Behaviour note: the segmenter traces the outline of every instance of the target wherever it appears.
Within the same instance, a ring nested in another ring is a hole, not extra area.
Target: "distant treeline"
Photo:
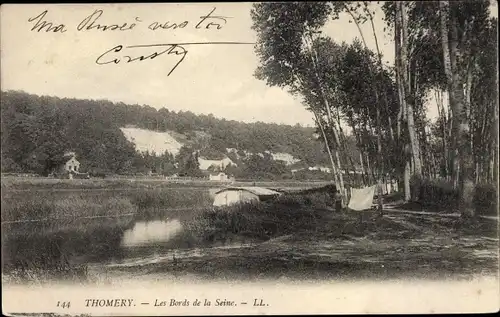
[[[75,151],[81,164],[81,170],[98,173],[128,174],[151,170],[155,172],[170,173],[185,169],[191,170],[198,169],[196,159],[188,157],[191,150],[198,150],[201,155],[216,159],[222,157],[226,152],[226,148],[234,148],[241,152],[262,153],[266,151],[289,153],[301,161],[301,166],[327,165],[328,161],[323,144],[314,137],[315,129],[308,127],[260,123],[245,123],[216,118],[212,115],[197,115],[191,112],[176,112],[163,108],[159,110],[149,106],[130,105],[102,100],[72,99],[35,95],[17,91],[1,92],[1,112],[2,172],[32,172],[46,175],[63,160],[63,153],[69,150]],[[157,131],[171,131],[187,145],[181,152],[180,158],[174,158],[170,153],[163,153],[159,156],[151,153],[138,153],[132,143],[127,140],[119,128],[129,125]],[[288,174],[290,167],[278,166],[268,166],[261,171],[252,169],[267,165],[254,157],[247,167],[239,165],[240,171],[232,171],[248,178],[253,172],[261,178],[268,178],[269,174],[277,175]]]

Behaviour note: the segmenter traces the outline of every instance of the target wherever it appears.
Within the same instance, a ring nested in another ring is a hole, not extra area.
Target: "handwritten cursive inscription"
[[[189,23],[189,21],[182,21],[184,22],[177,24],[179,23],[171,22],[168,21],[164,23],[155,22],[151,23],[148,27],[150,30],[155,31],[160,28],[160,29],[164,29],[166,30],[171,29],[175,29],[179,28],[182,29],[186,27]]]
[[[178,61],[169,72],[166,76],[170,76],[173,72],[184,60],[188,52],[183,46],[196,45],[252,45],[255,43],[237,42],[190,42],[188,43],[177,43],[155,44],[123,46],[124,45],[118,45],[106,51],[97,58],[95,62],[99,65],[117,64],[124,63],[139,62],[147,60],[152,60],[162,55],[167,55],[180,56]],[[144,54],[137,53],[133,55],[131,54],[138,49],[150,49],[155,48],[158,50]],[[130,49],[131,53],[127,53]]]
[[[181,56],[177,63],[173,67],[167,75],[168,77],[173,72],[184,59],[188,52],[185,48],[177,44],[154,44],[152,45],[139,45],[129,46],[125,47],[126,50],[131,48],[133,52],[136,48],[150,48],[154,47],[163,48],[148,55],[139,55],[137,54],[133,56],[129,55],[125,55],[121,58],[117,57],[112,57],[117,55],[112,53],[123,53],[124,47],[121,45],[116,46],[109,50],[105,52],[96,59],[96,64],[103,65],[114,63],[114,64],[118,64],[123,61],[127,63],[138,61],[151,60],[155,58],[164,54],[169,55]]]
[[[212,29],[219,30],[226,24],[228,19],[233,18],[229,16],[214,15],[216,8],[215,6],[210,12],[204,15],[200,16],[198,21],[191,24],[192,21],[187,20],[180,22],[175,22],[167,21],[162,23],[157,21],[150,23],[147,28],[150,30],[155,31],[159,29],[168,30],[182,29],[190,25],[197,30],[208,30]],[[91,31],[130,31],[137,27],[142,21],[139,17],[135,17],[132,22],[104,23],[100,21],[105,11],[98,9],[80,21],[76,28],[78,32]],[[65,25],[47,21],[46,18],[48,11],[47,9],[36,16],[29,18],[27,22],[33,22],[34,24],[31,30],[39,32],[43,31],[50,32],[58,32],[63,33],[67,31]]]
[[[200,21],[193,27],[198,30],[201,29],[214,29],[219,30],[227,23],[227,19],[233,18],[229,16],[219,16],[211,15],[215,12],[216,8],[215,6],[208,14],[200,16]],[[162,29],[166,30],[171,29],[175,29],[179,28],[182,29],[190,25],[189,21],[185,20],[184,22],[178,23],[168,21],[163,23],[157,22],[158,21],[151,23],[148,27],[149,29],[155,31],[158,29]]]
[[[115,24],[105,25],[97,23],[99,19],[103,14],[103,10],[95,10],[93,13],[85,18],[78,24],[77,29],[79,31],[87,31],[95,29],[104,31],[111,30],[126,31],[131,30],[138,24],[132,23],[128,24],[127,22]],[[135,19],[136,22],[142,22],[137,16]]]
[[[126,21],[122,20],[115,20],[110,23],[104,21],[104,11],[96,9],[89,15],[84,18],[76,26],[76,31],[90,33],[94,32],[117,31],[115,32],[125,31],[134,32],[134,30],[142,28],[153,31],[160,30],[172,30],[188,28],[196,30],[213,30],[217,31],[223,28],[231,17],[229,16],[215,15],[216,6],[208,13],[200,16],[194,22],[190,20],[178,21],[155,22],[147,21],[142,27],[143,21],[138,17]],[[174,65],[170,70],[166,76],[170,76],[185,59],[188,53],[186,46],[205,45],[251,45],[255,43],[235,42],[191,42],[185,43],[148,44],[142,45],[116,45],[100,54],[94,62],[99,66],[124,64],[154,60],[161,56],[176,58]],[[63,33],[67,31],[66,25],[52,22],[47,18],[48,9],[39,14],[28,19],[28,22],[32,23],[31,31],[36,32],[46,32]]]
[[[31,31],[35,31],[40,32],[44,30],[47,32],[62,33],[66,32],[66,29],[64,24],[57,24],[50,22],[46,22],[45,17],[49,11],[46,10],[34,17],[29,18],[27,22],[35,22],[34,26],[32,27]]]
[[[219,23],[211,22],[210,20],[222,21],[225,25],[227,23],[227,19],[232,17],[226,16],[213,16],[212,13],[215,12],[216,8],[214,7],[211,12],[204,16],[200,16],[200,22],[194,27],[197,29],[201,29],[204,25],[206,30],[207,29],[211,29],[210,28],[215,26],[217,30],[221,29],[222,25]],[[205,21],[209,22],[205,26],[204,24]]]

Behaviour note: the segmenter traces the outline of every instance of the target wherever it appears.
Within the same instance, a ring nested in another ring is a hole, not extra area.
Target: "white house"
[[[73,172],[79,172],[80,162],[77,161],[75,156],[73,156],[64,164],[64,168],[66,171]]]
[[[329,167],[315,166],[313,167],[308,167],[308,170],[311,171],[320,171],[326,173],[331,173],[331,169]]]
[[[222,172],[215,174],[210,174],[209,176],[209,180],[212,181],[218,181],[225,182],[233,180],[226,174]]]
[[[212,166],[219,168],[221,170],[225,169],[227,166],[231,165],[238,166],[232,160],[227,157],[221,160],[210,160],[203,158],[199,157],[198,160],[199,164],[199,168],[202,170],[207,170]]]
[[[76,158],[76,153],[74,152],[66,152],[64,155],[65,160],[62,162],[55,168],[54,173],[57,174],[64,174],[69,172],[73,172],[78,173],[79,171],[80,163]]]
[[[79,170],[80,166],[80,162],[76,158],[76,152],[66,152],[64,155],[65,159],[53,170],[53,175],[59,177],[67,177],[71,179],[75,177],[78,178],[89,178],[88,173],[80,173]]]
[[[228,206],[240,203],[245,203],[265,201],[265,200],[272,199],[282,194],[280,193],[266,188],[256,187],[230,187],[218,191],[215,193],[213,205],[217,207],[224,206]]]

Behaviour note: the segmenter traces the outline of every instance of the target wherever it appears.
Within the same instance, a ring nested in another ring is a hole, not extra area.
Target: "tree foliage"
[[[384,32],[395,37],[396,59],[394,68],[383,65],[374,20],[373,2],[300,2],[254,4],[252,12],[253,28],[257,34],[256,53],[260,62],[254,75],[269,85],[280,87],[303,99],[304,106],[315,115],[318,134],[322,135],[333,168],[339,176],[334,180],[342,186],[342,177],[338,172],[343,167],[359,164],[373,175],[372,180],[386,174],[405,175],[405,189],[409,194],[409,174],[413,173],[420,177],[435,177],[440,174],[462,180],[473,174],[476,182],[495,179],[491,170],[498,172],[498,158],[495,128],[498,124],[496,47],[497,43],[497,19],[489,17],[489,0],[449,2],[449,12],[444,12],[442,2],[384,2],[381,7],[386,25]],[[337,19],[343,11],[359,30],[360,41],[356,38],[352,44],[338,43],[322,33],[322,28],[329,19]],[[439,121],[429,130],[431,123],[426,114],[430,94],[446,90],[450,96],[450,107],[444,105],[440,94]],[[360,154],[358,162],[346,149],[347,140],[341,123],[350,126]],[[368,22],[371,26],[376,46],[375,53],[367,47],[361,25]],[[451,56],[452,72],[447,71],[446,54]],[[442,154],[435,153],[439,143]],[[447,25],[442,33],[443,21]]]

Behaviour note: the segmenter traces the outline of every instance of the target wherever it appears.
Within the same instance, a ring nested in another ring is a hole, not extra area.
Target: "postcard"
[[[495,312],[499,310],[498,162],[498,2],[484,1],[291,2],[60,4],[5,4],[1,6],[1,189],[2,311],[7,316],[81,316],[256,315]]]

